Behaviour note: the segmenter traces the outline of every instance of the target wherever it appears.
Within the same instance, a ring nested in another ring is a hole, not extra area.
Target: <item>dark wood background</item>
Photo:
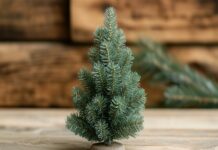
[[[169,47],[168,53],[182,63],[190,65],[202,71],[213,78],[218,79],[218,1],[214,0],[138,0],[131,1],[127,0],[51,0],[0,0],[0,107],[72,107],[71,98],[71,90],[72,86],[78,85],[77,74],[80,68],[85,66],[89,67],[87,56],[87,52],[92,43],[92,34],[96,27],[101,26],[103,22],[103,13],[105,8],[110,5],[116,7],[118,15],[118,23],[124,30],[127,36],[128,43],[133,43],[140,37],[149,37],[165,44]],[[154,106],[162,99],[161,88],[152,87],[143,82],[142,84],[148,92],[148,106]]]

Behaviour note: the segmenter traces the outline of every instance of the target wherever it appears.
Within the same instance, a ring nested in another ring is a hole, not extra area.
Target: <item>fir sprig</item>
[[[165,107],[198,107],[207,108],[205,107],[218,108],[218,86],[216,83],[200,74],[186,65],[182,65],[177,62],[167,55],[164,46],[147,39],[142,39],[139,44],[141,51],[137,56],[135,62],[135,69],[142,73],[140,75],[149,76],[153,78],[154,83],[159,84],[166,83],[167,87],[164,92],[165,100]]]

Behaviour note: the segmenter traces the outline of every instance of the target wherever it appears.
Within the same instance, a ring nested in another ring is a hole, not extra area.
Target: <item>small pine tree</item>
[[[90,141],[95,141],[102,142],[109,145],[116,139],[127,138],[131,136],[135,136],[136,132],[140,131],[143,127],[143,116],[139,113],[144,109],[145,99],[145,94],[143,89],[139,87],[140,76],[136,72],[132,72],[131,69],[134,58],[130,49],[125,46],[125,37],[123,31],[117,27],[116,16],[114,9],[110,7],[106,10],[104,26],[100,28],[98,28],[94,34],[94,47],[90,49],[89,56],[92,63],[93,67],[91,72],[85,69],[81,70],[79,74],[79,79],[82,83],[84,88],[73,88],[73,94],[74,106],[78,109],[78,113],[68,116],[66,122],[66,127],[77,135],[85,138]]]

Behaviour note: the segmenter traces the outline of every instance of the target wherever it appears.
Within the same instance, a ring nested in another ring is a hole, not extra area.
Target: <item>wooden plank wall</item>
[[[72,0],[71,7],[71,26],[72,30],[71,35],[72,39],[76,41],[92,41],[92,33],[96,27],[101,25],[103,21],[103,11],[106,6],[113,6],[117,9],[118,19],[119,24],[125,32],[127,36],[128,41],[136,41],[139,37],[146,36],[162,42],[175,43],[194,43],[192,42],[211,43],[218,42],[218,35],[217,37],[218,29],[218,11],[217,4],[218,6],[218,1],[214,0],[207,1],[205,0],[136,0],[132,1],[126,0]]]
[[[69,39],[69,0],[12,0],[0,0],[0,38],[2,40],[58,40],[65,40]]]
[[[92,33],[96,27],[102,25],[104,8],[109,5],[116,7],[118,15],[118,22],[125,32],[129,43],[137,41],[138,37],[146,36],[169,45],[169,54],[178,59],[181,63],[190,64],[197,67],[216,78],[218,78],[218,9],[218,2],[215,0],[205,1],[207,0],[137,0],[133,1],[125,0],[91,0],[13,0],[1,0],[0,3],[0,91],[0,107],[71,107],[71,87],[78,84],[76,78],[78,70],[84,66],[89,67],[86,53],[92,43]],[[162,97],[161,92],[162,88],[154,88],[142,83],[149,93],[149,106],[155,105]]]
[[[13,107],[19,106],[26,107],[32,106],[39,107],[46,107],[50,106],[57,107],[68,107],[72,105],[71,100],[71,87],[77,84],[77,72],[84,66],[88,66],[87,62],[86,53],[88,51],[83,48],[79,48],[72,46],[67,45],[56,42],[25,42],[19,43],[13,42],[5,42],[0,44],[0,76],[1,74],[0,83],[0,106]]]

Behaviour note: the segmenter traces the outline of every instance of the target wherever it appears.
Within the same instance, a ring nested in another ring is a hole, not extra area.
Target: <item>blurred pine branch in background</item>
[[[186,65],[182,65],[168,56],[163,45],[159,44],[147,39],[144,39],[139,42],[139,46],[141,50],[136,56],[135,63],[135,68],[142,76],[146,77],[150,77],[155,85],[166,84],[166,88],[164,92],[164,99],[165,97],[164,106],[167,107],[179,107],[184,108],[188,107],[211,108],[218,108],[218,84],[200,74]]]

